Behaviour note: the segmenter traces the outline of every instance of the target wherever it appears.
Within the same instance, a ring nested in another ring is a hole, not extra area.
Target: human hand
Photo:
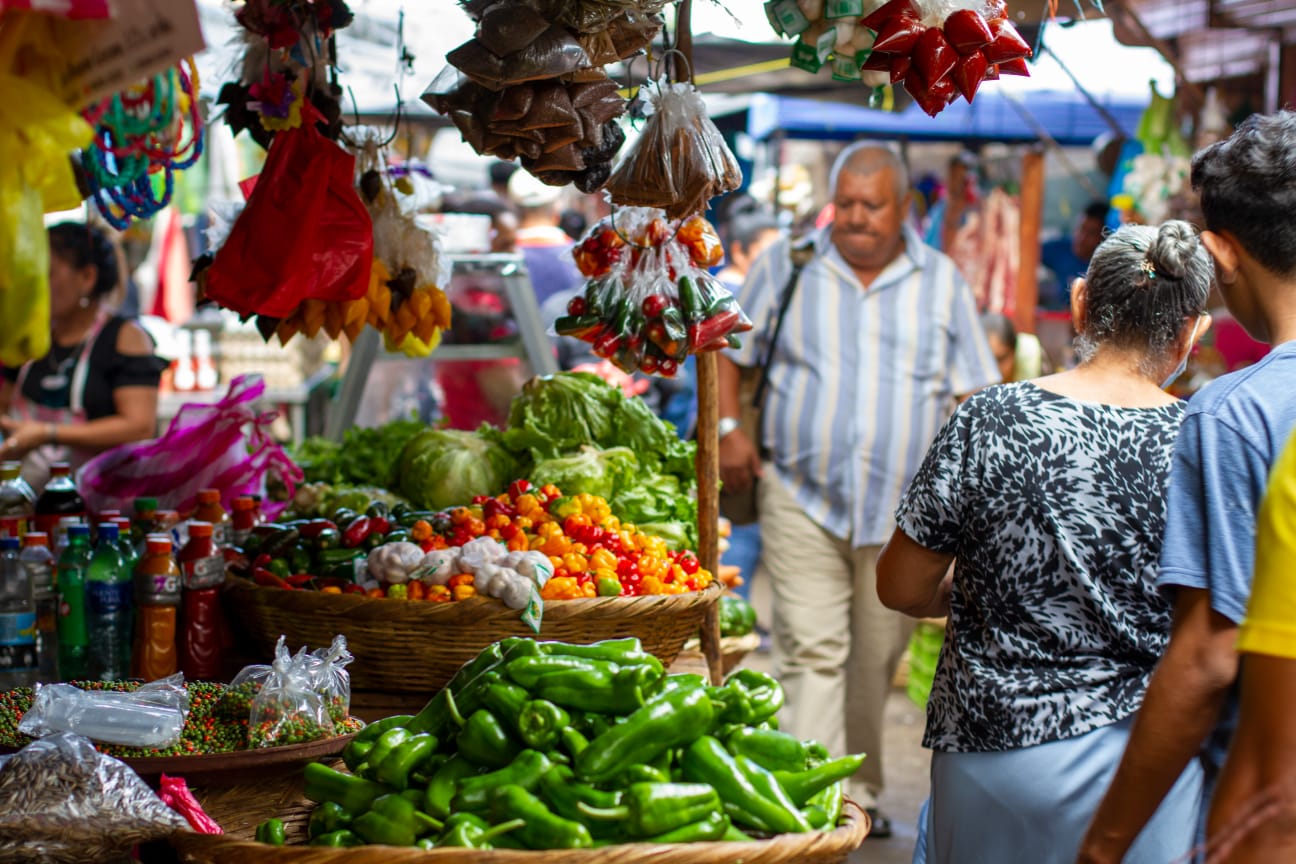
[[[747,435],[740,429],[736,429],[720,439],[719,450],[720,474],[724,489],[730,492],[741,493],[749,489],[756,478],[760,477],[762,472],[759,452]]]
[[[29,452],[48,442],[49,438],[49,424],[30,421],[21,421],[7,417],[0,417],[0,431],[4,432],[5,438],[0,444],[0,459],[9,460],[20,460]]]

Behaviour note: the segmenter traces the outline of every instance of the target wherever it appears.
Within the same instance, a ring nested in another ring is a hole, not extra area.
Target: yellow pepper
[[[559,564],[554,566],[565,566],[569,572],[576,573],[583,572],[591,566],[583,554],[573,551],[562,556]]]
[[[618,563],[617,556],[605,548],[597,548],[589,558],[589,565],[596,569],[606,569],[611,570],[614,576]],[[584,567],[578,568],[573,568],[569,566],[569,569],[585,569]]]

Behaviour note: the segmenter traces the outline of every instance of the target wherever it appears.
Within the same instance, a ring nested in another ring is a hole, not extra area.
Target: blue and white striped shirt
[[[954,397],[1001,380],[980,324],[973,294],[949,258],[923,243],[909,226],[904,227],[905,251],[865,289],[832,243],[828,227],[815,237],[816,256],[803,270],[771,362],[762,433],[778,475],[808,515],[835,536],[849,540],[855,547],[885,543],[894,529],[894,514],[904,491],[921,464],[929,446],[954,407]],[[778,298],[792,270],[787,239],[772,245],[754,264],[737,299],[757,327],[742,348],[727,354],[741,366],[755,366],[763,356]]]

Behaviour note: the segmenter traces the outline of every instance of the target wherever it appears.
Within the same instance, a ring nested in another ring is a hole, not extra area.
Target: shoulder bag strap
[[[794,294],[798,284],[800,275],[805,266],[813,257],[814,248],[812,243],[804,243],[799,245],[794,244],[789,252],[793,266],[788,280],[781,293],[775,319],[772,323],[770,337],[759,365],[760,374],[751,405],[758,410],[762,409],[763,401],[768,384],[769,367]]]

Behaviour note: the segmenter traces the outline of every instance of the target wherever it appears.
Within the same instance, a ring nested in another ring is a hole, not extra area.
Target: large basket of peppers
[[[369,553],[369,571],[382,570],[384,585],[359,594],[287,589],[236,577],[226,580],[225,604],[251,644],[268,656],[282,633],[290,644],[323,644],[343,632],[356,659],[349,671],[354,689],[394,694],[423,694],[441,687],[484,647],[505,637],[537,635],[521,614],[528,605],[528,593],[513,591],[514,583],[531,584],[517,572],[500,579],[500,568],[477,569],[477,576],[456,571],[471,568],[463,541],[495,547],[490,535],[457,534],[476,519],[457,524],[458,507],[445,519],[448,538],[426,523],[415,523],[409,541],[380,545]],[[504,549],[524,550],[552,568],[538,595],[543,604],[538,634],[541,638],[583,643],[633,635],[662,663],[670,664],[725,590],[689,551],[671,552],[664,542],[606,515],[597,527],[588,516],[607,512],[607,502],[594,496],[562,497],[557,488],[549,505],[535,503],[538,496],[523,490],[501,496],[519,504],[517,517],[502,529],[516,528]],[[420,601],[411,599],[415,589],[425,589],[425,579],[430,593]],[[555,509],[559,503],[582,507],[579,514]],[[411,554],[403,571],[399,553],[402,548]]]
[[[860,768],[862,754],[830,758],[824,748],[772,728],[784,694],[776,680],[754,670],[739,670],[718,687],[693,674],[665,675],[662,665],[633,638],[580,645],[509,638],[490,646],[462,668],[417,714],[388,717],[365,728],[343,752],[343,765],[310,764],[289,791],[269,789],[234,802],[229,796],[202,798],[203,807],[224,826],[225,835],[178,834],[172,841],[185,861],[219,864],[245,861],[348,864],[427,861],[510,864],[633,864],[637,862],[707,864],[843,861],[868,835],[868,818],[843,795],[843,782]]]

